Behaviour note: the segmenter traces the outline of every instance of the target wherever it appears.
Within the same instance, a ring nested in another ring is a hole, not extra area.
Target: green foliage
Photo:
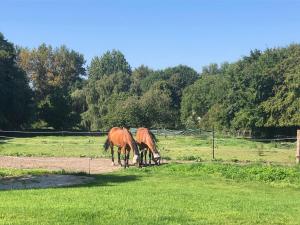
[[[16,63],[16,51],[12,43],[8,42],[0,32],[0,129],[4,129],[19,128],[29,122],[31,118],[32,106],[32,92],[29,87],[29,83],[25,73],[19,68]]]
[[[212,108],[217,109],[220,104],[221,104],[227,90],[227,84],[223,76],[219,75],[202,75],[195,83],[187,88],[184,93],[181,106],[181,121],[189,128],[193,127],[202,126],[203,127],[208,118],[207,112]],[[208,124],[211,125],[211,123]]]
[[[57,129],[72,128],[81,121],[79,115],[75,110],[74,111],[71,96],[72,89],[76,83],[81,82],[82,78],[85,74],[85,69],[83,66],[85,62],[83,56],[73,50],[70,50],[64,46],[54,49],[50,46],[43,44],[36,49],[31,50],[23,48],[19,49],[18,62],[19,66],[26,71],[27,75],[28,75],[33,88],[37,111],[36,121],[37,120],[45,121],[50,127]]]
[[[144,115],[146,122],[145,127],[167,128],[171,128],[176,126],[175,121],[176,123],[176,112],[173,107],[171,95],[171,91],[162,83],[158,82],[152,86],[150,90],[149,90],[142,96],[140,100],[140,104],[143,109]]]
[[[82,116],[82,124],[89,129],[93,130],[102,129],[108,129],[113,126],[137,127],[142,126],[161,128],[175,128],[181,126],[179,118],[179,111],[182,93],[182,90],[196,80],[198,75],[193,69],[182,65],[161,71],[154,71],[145,66],[141,66],[132,72],[123,54],[118,51],[114,50],[111,52],[106,52],[103,56],[94,58],[89,67],[89,78],[86,85],[83,89],[82,94],[85,95],[86,103],[86,109]]]
[[[251,132],[256,135],[264,132],[265,128],[272,127],[296,127],[300,125],[299,115],[300,107],[299,81],[300,73],[299,65],[300,55],[300,45],[291,45],[286,48],[282,48],[268,49],[263,52],[257,50],[251,51],[249,56],[244,57],[240,60],[231,64],[224,64],[219,68],[214,64],[204,68],[200,79],[186,90],[184,94],[181,110],[181,121],[188,126],[212,127],[214,126],[221,130],[228,129],[235,131]],[[214,82],[211,77],[216,77]]]
[[[89,78],[92,80],[97,80],[101,79],[104,75],[108,75],[117,73],[119,72],[127,74],[131,74],[131,70],[130,66],[121,52],[117,50],[111,50],[113,51],[108,51],[101,56],[102,57],[97,57],[97,56],[92,59],[91,64],[88,69],[89,71]]]
[[[24,127],[33,118],[32,128],[41,128],[45,127],[59,129],[84,128],[92,130],[108,129],[112,126],[144,126],[156,128],[169,128],[173,129],[190,128],[214,129],[255,136],[274,136],[278,132],[289,130],[293,131],[300,126],[300,44],[293,44],[284,48],[268,49],[264,51],[254,50],[236,62],[232,63],[210,64],[204,67],[200,75],[190,67],[181,65],[160,70],[153,70],[144,65],[132,70],[124,55],[118,50],[107,51],[102,56],[93,58],[88,68],[88,79],[83,79],[85,75],[84,59],[81,54],[64,46],[57,48],[43,44],[33,49],[20,48],[16,50],[12,44],[8,42],[0,34],[0,129]],[[27,73],[27,79],[23,71]]]
[[[148,68],[147,66],[141,65],[141,66],[135,69],[132,74],[131,79],[131,85],[130,89],[132,94],[140,96],[144,92],[148,90],[148,88],[152,85],[149,81],[148,83],[148,77],[150,77],[153,73],[154,75],[154,71]]]
[[[293,186],[299,187],[300,183],[300,171],[299,167],[290,167],[266,165],[255,164],[243,165],[230,164],[214,163],[195,163],[187,165],[181,164],[172,164],[165,166],[161,172],[162,173],[172,174],[182,176],[182,175],[189,176],[196,176],[211,175],[221,177],[227,179],[231,179],[237,181],[255,181],[268,183],[275,184],[282,184],[286,186]],[[151,171],[155,173],[160,173],[160,168],[156,168]]]

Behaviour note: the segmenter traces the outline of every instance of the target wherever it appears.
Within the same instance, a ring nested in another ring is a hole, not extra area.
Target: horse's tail
[[[109,148],[110,146],[110,143],[109,138],[107,138],[103,146],[106,152]]]

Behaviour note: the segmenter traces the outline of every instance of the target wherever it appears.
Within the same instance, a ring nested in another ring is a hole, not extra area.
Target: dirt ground
[[[30,169],[35,169],[58,170],[64,170],[68,172],[84,172],[94,174],[112,172],[116,170],[120,169],[120,166],[112,166],[110,159],[97,158],[97,159],[84,158],[66,157],[22,157],[4,156],[0,156],[0,168],[7,168]]]
[[[0,168],[34,169],[58,170],[64,170],[68,172],[83,172],[93,174],[105,173],[112,172],[121,168],[120,166],[112,166],[110,159],[92,159],[88,158],[56,157],[22,157],[4,156],[0,156]],[[50,174],[48,175],[33,175],[17,177],[6,177],[0,179],[0,190],[23,189],[42,188],[59,187],[75,185],[87,183],[92,182],[95,178],[87,176],[63,175]]]

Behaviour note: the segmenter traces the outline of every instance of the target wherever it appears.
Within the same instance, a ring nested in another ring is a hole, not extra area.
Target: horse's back
[[[137,132],[136,137],[138,143],[143,144],[143,143],[149,145],[152,140],[153,142],[152,137],[148,128],[138,128]]]
[[[112,143],[117,144],[115,145],[123,146],[130,143],[134,142],[134,140],[130,132],[127,128],[114,127],[112,127],[109,133],[109,137]]]
[[[136,134],[136,140],[138,143],[142,143],[144,139],[145,135],[145,130],[148,128],[138,128]]]
[[[119,127],[114,127],[110,129],[109,134],[109,138],[111,142],[115,145],[122,146],[124,145],[124,140],[123,140],[124,138],[123,129]]]

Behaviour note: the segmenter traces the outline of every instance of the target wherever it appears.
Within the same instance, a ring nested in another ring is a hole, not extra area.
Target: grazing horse
[[[129,167],[129,162],[128,164],[130,150],[133,150],[134,157],[133,158],[133,163],[137,165],[139,165],[139,153],[138,148],[135,141],[134,140],[131,133],[125,128],[124,128],[115,127],[111,128],[108,134],[108,137],[104,145],[104,149],[107,151],[109,147],[111,148],[112,162],[113,166],[114,164],[114,151],[113,147],[116,146],[118,147],[118,162],[120,166],[121,164],[122,166],[120,157],[121,153],[123,153],[125,157],[124,158],[124,168]]]
[[[157,145],[156,144],[157,140],[155,136],[149,129],[145,128],[138,128],[136,134],[136,141],[140,149],[141,155],[141,164],[143,164],[143,155],[144,153],[145,161],[145,165],[147,162],[146,163],[146,158],[147,150],[149,153],[149,165],[151,165],[151,156],[153,156],[153,161],[154,159],[155,164],[159,165],[160,163],[160,155],[157,149]]]

